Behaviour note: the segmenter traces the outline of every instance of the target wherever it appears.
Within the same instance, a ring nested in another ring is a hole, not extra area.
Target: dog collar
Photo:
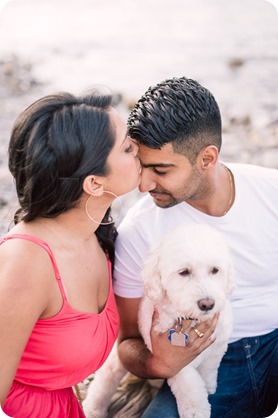
[[[184,316],[178,318],[178,322],[180,322],[182,320],[187,320],[196,321],[197,323],[198,319],[189,317],[182,317]]]
[[[183,317],[178,317],[177,324],[180,325],[182,320],[189,320],[193,322],[189,325],[192,327],[196,327],[195,326],[199,321],[198,319],[189,317],[185,317],[181,316]]]

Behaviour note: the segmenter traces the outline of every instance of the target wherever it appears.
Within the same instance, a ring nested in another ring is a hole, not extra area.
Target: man
[[[221,118],[218,106],[211,93],[194,80],[182,77],[167,80],[148,90],[139,101],[131,113],[128,122],[128,134],[139,143],[139,156],[142,166],[141,192],[150,192],[130,210],[119,228],[119,234],[116,245],[115,289],[121,320],[119,354],[124,365],[132,372],[142,377],[168,377],[177,373],[190,360],[185,358],[186,347],[172,352],[166,336],[152,334],[153,354],[148,351],[141,340],[137,325],[137,311],[143,291],[140,276],[142,265],[150,248],[154,246],[165,233],[185,222],[207,223],[222,232],[230,248],[235,263],[237,287],[232,297],[234,328],[230,343],[219,370],[217,392],[209,397],[212,418],[260,418],[272,414],[277,407],[278,389],[278,230],[278,170],[242,164],[225,164],[218,159],[221,146]],[[165,383],[163,388],[144,413],[143,418],[156,417],[163,418],[178,417],[175,400],[168,387]],[[201,329],[210,342],[211,324],[208,331]],[[206,347],[196,346],[196,354]],[[197,344],[196,339],[190,335],[193,344]]]

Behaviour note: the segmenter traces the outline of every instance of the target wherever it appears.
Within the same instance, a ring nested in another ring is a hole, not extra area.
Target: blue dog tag
[[[187,345],[189,336],[185,333],[181,331],[177,331],[174,329],[170,329],[169,333],[168,338],[172,345],[176,346],[180,346],[184,347]]]

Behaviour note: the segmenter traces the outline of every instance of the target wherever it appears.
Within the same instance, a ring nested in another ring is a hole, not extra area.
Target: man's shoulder
[[[247,176],[251,178],[258,178],[273,179],[277,179],[278,177],[278,169],[251,164],[235,163],[225,163],[232,171],[233,173],[244,176]]]

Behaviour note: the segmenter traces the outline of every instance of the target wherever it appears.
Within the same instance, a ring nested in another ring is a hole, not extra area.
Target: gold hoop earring
[[[119,208],[118,215],[116,218],[117,219],[112,219],[112,217],[110,217],[111,219],[111,221],[107,222],[99,222],[94,219],[89,213],[88,208],[88,204],[89,200],[94,196],[92,195],[90,195],[87,200],[85,206],[86,213],[90,220],[99,225],[107,225],[111,224],[117,220],[120,216],[122,209],[122,204],[121,200],[119,198],[115,193],[109,191],[105,191],[104,189],[103,193],[107,193],[114,196],[117,199],[119,199],[118,201],[120,206]]]

